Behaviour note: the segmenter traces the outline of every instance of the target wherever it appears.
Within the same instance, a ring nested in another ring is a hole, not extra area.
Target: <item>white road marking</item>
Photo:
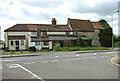
[[[76,58],[78,60],[81,58]]]
[[[95,57],[90,57],[93,58],[97,58]]]
[[[12,60],[1,60],[4,61],[14,61]]]
[[[78,60],[75,58],[73,58],[73,60]]]
[[[21,59],[15,59],[11,60],[10,59],[6,60],[1,60],[4,61],[16,61]]]
[[[0,69],[2,69],[2,65],[0,65]]]
[[[11,64],[6,66],[11,66],[8,68],[12,67],[11,68],[19,67],[23,69],[23,70],[27,72],[33,76],[37,79],[41,79],[39,80],[44,81],[43,79],[32,72],[26,68],[19,64]]]
[[[78,53],[76,56],[80,56]]]
[[[27,63],[23,63],[26,64],[34,64],[36,62],[29,62]]]
[[[52,60],[54,61],[50,61],[53,62],[58,62],[60,60]]]
[[[96,53],[93,54],[96,55]]]
[[[43,63],[47,63],[49,61],[43,61]]]
[[[84,57],[86,58],[81,58],[84,59],[88,59],[88,57]]]
[[[55,56],[55,58],[58,58],[58,56]]]
[[[65,59],[67,61],[72,59]]]

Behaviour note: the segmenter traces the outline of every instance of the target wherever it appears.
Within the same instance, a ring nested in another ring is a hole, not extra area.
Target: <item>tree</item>
[[[109,24],[108,24],[106,20],[102,19],[100,20],[99,21],[100,24],[104,29],[111,28]]]

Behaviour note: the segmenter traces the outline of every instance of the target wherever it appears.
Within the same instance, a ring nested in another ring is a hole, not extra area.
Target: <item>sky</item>
[[[68,18],[79,19],[94,21],[98,21],[101,19],[105,19],[109,24],[112,28],[112,15],[113,17],[113,26],[114,34],[118,35],[118,14],[120,13],[115,13],[118,9],[118,1],[120,0],[0,0],[0,17],[1,35],[1,39],[4,40],[4,30],[11,27],[16,24],[51,24],[51,20],[52,18],[56,18],[57,22],[57,24],[67,24],[67,20]]]

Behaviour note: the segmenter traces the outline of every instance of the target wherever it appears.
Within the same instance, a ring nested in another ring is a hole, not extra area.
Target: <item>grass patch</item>
[[[79,51],[92,50],[108,50],[110,48],[102,47],[63,47],[62,46],[61,51]]]
[[[45,49],[41,50],[37,50],[37,52],[48,52],[52,51],[48,49]]]
[[[1,55],[10,55],[21,54],[30,54],[35,52],[21,52],[23,53],[19,52],[11,52],[13,53],[10,52],[8,53],[1,53]]]

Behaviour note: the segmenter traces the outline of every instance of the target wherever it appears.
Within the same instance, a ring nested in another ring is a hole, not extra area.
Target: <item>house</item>
[[[17,24],[12,27],[5,30],[5,38],[6,48],[7,46],[9,50],[27,50],[29,47],[34,46],[35,46],[37,50],[43,49],[45,48],[49,49],[53,49],[53,47],[55,44],[56,43],[60,43],[61,47],[64,46],[70,46],[72,45],[71,40],[76,40],[76,38],[77,37],[73,36],[72,29],[67,25],[57,25],[57,22],[55,18],[52,19],[52,24]]]
[[[73,35],[77,35],[75,36],[82,35],[84,37],[88,36],[92,38],[93,40],[92,41],[92,45],[95,46],[100,46],[99,38],[98,34],[99,32],[95,30],[97,30],[103,26],[99,25],[96,21],[97,24],[91,23],[90,20],[84,20],[76,19],[72,19],[68,18],[67,24],[69,24],[67,25],[73,29]]]
[[[73,41],[76,40],[78,35],[81,35],[85,37],[85,36],[89,36],[93,38],[94,39],[92,43],[93,43],[94,46],[100,46],[100,44],[96,44],[100,41],[95,39],[96,38],[94,37],[99,35],[95,35],[95,29],[91,22],[89,20],[85,20],[73,19],[68,18],[68,20],[67,24],[61,25],[57,24],[57,22],[55,18],[52,18],[51,24],[17,24],[12,27],[9,28],[4,31],[5,33],[5,43],[6,47],[10,50],[27,50],[29,47],[34,46],[35,46],[37,50],[44,49],[53,49],[53,47],[56,43],[60,43],[60,45],[61,47],[66,46],[71,46],[73,45]]]

